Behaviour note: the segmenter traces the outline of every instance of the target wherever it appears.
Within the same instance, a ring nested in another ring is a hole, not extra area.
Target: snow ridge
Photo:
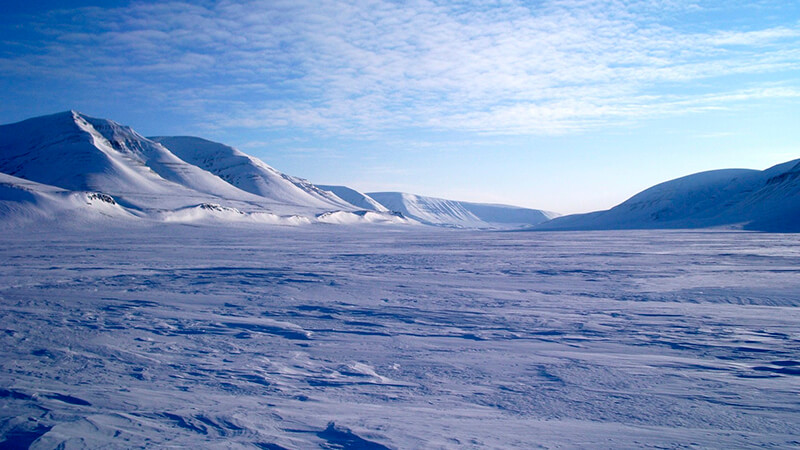
[[[316,185],[321,189],[330,192],[340,198],[357,207],[367,211],[389,212],[389,210],[369,196],[354,189],[345,186],[325,185]]]
[[[286,175],[276,170],[259,159],[246,154],[230,146],[196,137],[182,136],[167,137],[162,136],[150,138],[163,145],[184,160],[216,175],[237,188],[273,201],[294,205],[307,205],[321,208],[353,210],[354,206],[334,195],[325,191],[302,179]]]

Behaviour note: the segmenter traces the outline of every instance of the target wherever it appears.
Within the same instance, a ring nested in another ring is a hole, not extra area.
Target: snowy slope
[[[183,161],[161,145],[143,137],[131,129],[109,120],[90,118],[74,111],[48,115],[13,124],[0,126],[0,172],[29,180],[77,191],[89,190],[103,192],[116,198],[122,203],[142,210],[175,208],[221,198],[245,202],[258,202],[260,198],[230,185],[215,175]]]
[[[553,212],[500,204],[489,204],[465,202],[459,202],[464,208],[484,221],[493,224],[499,224],[513,226],[525,226],[544,222],[558,216],[560,214]]]
[[[286,175],[276,170],[257,158],[248,155],[230,146],[196,137],[181,136],[169,137],[151,137],[150,139],[163,145],[183,160],[207,170],[240,189],[273,201],[287,204],[308,206],[320,208],[353,210],[353,206],[335,195],[325,191],[302,179]]]
[[[536,229],[572,229],[576,230],[674,228],[695,228],[729,226],[760,230],[783,231],[800,231],[800,160],[795,160],[761,171],[741,169],[728,169],[698,173],[656,185],[636,195],[610,210],[562,217],[540,225]]]
[[[731,208],[730,213],[740,217],[746,217],[752,221],[744,225],[746,229],[765,231],[786,232],[800,232],[800,158],[768,169],[762,173],[763,185]]]
[[[363,210],[370,211],[387,212],[388,209],[367,195],[351,188],[345,186],[323,185],[317,185],[319,188],[332,193],[338,197]]]
[[[94,220],[105,218],[120,218],[131,219],[136,218],[118,204],[112,197],[102,193],[82,191],[69,191],[53,186],[33,182],[9,175],[0,173],[0,225],[7,226],[18,226],[29,221],[58,220],[67,215],[79,221]]]
[[[529,226],[545,222],[556,214],[537,210],[504,205],[484,204],[456,201],[397,192],[377,192],[366,194],[390,210],[399,212],[424,224],[446,227],[484,229],[517,228]]]
[[[417,222],[390,212],[376,204],[369,214],[328,191],[320,189],[307,181],[280,173],[266,164],[231,147],[198,138],[182,137],[158,138],[172,148],[142,136],[130,128],[109,120],[92,118],[73,111],[69,111],[0,126],[0,172],[3,176],[2,215],[8,224],[22,219],[66,217],[82,220],[98,216],[84,207],[105,198],[110,199],[111,210],[103,212],[102,216],[139,217],[157,221],[187,223],[297,225],[315,223],[360,224],[417,224]]]

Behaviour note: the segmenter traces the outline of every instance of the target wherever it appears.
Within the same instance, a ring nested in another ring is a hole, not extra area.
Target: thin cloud
[[[0,55],[0,69],[16,76],[63,77],[118,96],[152,96],[218,126],[261,128],[293,127],[314,132],[359,135],[411,128],[517,134],[562,134],[666,115],[685,114],[711,108],[732,107],[750,98],[796,98],[800,50],[800,24],[793,23],[753,30],[710,29],[702,32],[681,30],[661,18],[673,14],[689,15],[704,8],[701,2],[673,0],[649,1],[550,0],[534,6],[512,0],[471,5],[455,2],[361,0],[346,2],[330,0],[300,1],[224,1],[200,6],[181,2],[135,4],[124,8],[63,10],[30,21],[31,28],[39,31],[39,39],[15,44],[13,52]],[[745,92],[709,82],[734,75],[755,77]],[[768,74],[785,86],[759,86],[758,76]]]

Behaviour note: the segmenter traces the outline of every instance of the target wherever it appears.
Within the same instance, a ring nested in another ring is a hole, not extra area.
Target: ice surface
[[[402,227],[357,228],[312,225],[300,228],[131,223],[124,227],[24,227],[0,232],[0,446],[43,448],[215,447],[234,448],[348,448],[717,447],[792,447],[800,444],[800,235],[736,232],[639,231],[570,233],[490,233]]]

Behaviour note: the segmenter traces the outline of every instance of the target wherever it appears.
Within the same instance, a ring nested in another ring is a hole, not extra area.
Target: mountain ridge
[[[509,205],[476,203],[459,201],[399,192],[372,192],[367,195],[390,210],[399,212],[406,216],[425,224],[455,228],[501,229],[515,229],[545,222],[555,215],[555,213]]]
[[[724,169],[701,172],[660,183],[642,191],[609,210],[560,217],[548,222],[534,226],[534,230],[576,230],[655,229],[704,228],[724,227],[760,231],[800,231],[800,158],[776,165],[762,171],[747,169]]]
[[[132,217],[159,221],[184,222],[282,224],[324,223],[329,224],[421,224],[462,228],[505,228],[519,226],[511,221],[488,224],[469,212],[458,202],[427,198],[422,203],[438,203],[451,206],[449,215],[443,213],[435,220],[420,221],[379,203],[367,195],[343,186],[318,186],[306,180],[281,173],[259,159],[227,145],[192,136],[168,136],[144,137],[132,128],[107,119],[96,118],[71,110],[0,126],[0,173],[4,174],[1,215],[15,214],[25,217],[46,217],[57,213],[96,216],[84,207],[102,198],[110,199],[115,209],[104,214],[109,217]]]
[[[292,204],[311,205],[323,208],[334,208],[352,210],[356,208],[338,197],[327,193],[306,180],[281,173],[259,159],[238,150],[230,146],[201,138],[190,136],[158,136],[149,139],[164,145],[183,160],[207,170],[240,189],[271,200]]]
[[[224,144],[189,136],[158,136],[148,139],[131,128],[111,120],[94,118],[72,110],[0,126],[0,216],[38,217],[79,215],[192,222],[196,221],[292,224],[311,223],[346,224],[418,224],[450,228],[542,231],[707,228],[720,228],[783,232],[800,232],[800,158],[785,162],[761,171],[749,169],[723,169],[697,173],[660,183],[642,191],[609,210],[558,217],[556,213],[508,205],[467,202],[399,192],[363,193],[345,186],[319,185],[280,172],[261,160]]]

